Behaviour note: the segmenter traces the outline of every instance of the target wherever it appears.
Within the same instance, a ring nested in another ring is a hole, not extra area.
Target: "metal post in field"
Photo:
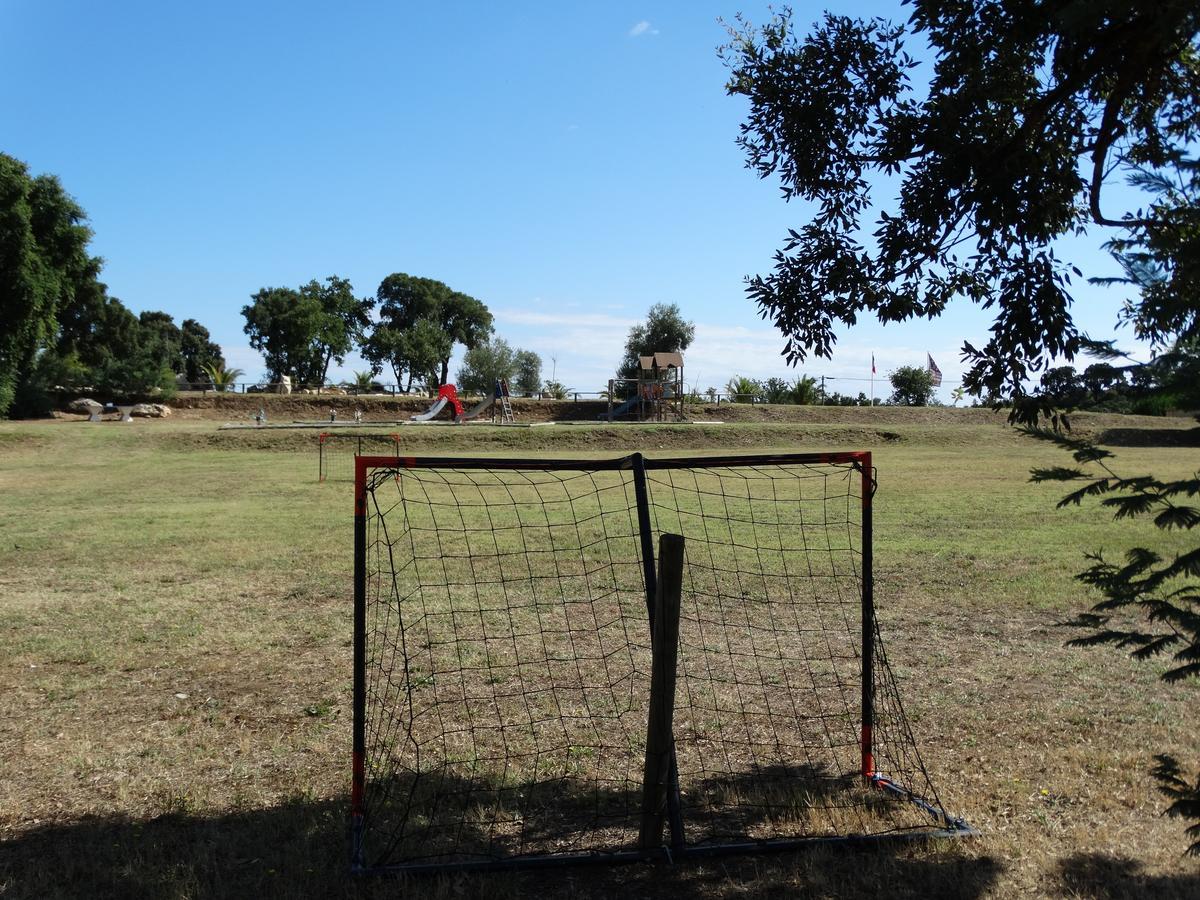
[[[862,725],[861,744],[861,775],[868,782],[875,774],[873,730],[874,722],[874,647],[875,619],[873,603],[873,552],[872,497],[874,485],[870,452],[861,455],[861,504],[862,564],[861,658],[862,662],[861,709]]]

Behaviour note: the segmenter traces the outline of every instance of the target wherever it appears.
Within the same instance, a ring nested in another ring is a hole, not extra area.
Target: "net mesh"
[[[372,469],[365,483],[366,541],[360,564],[365,584],[365,784],[356,852],[363,867],[449,864],[573,853],[616,853],[637,848],[651,665],[644,550],[663,532],[683,534],[686,544],[674,723],[679,799],[686,846],[882,833],[940,827],[949,822],[924,771],[876,632],[874,643],[874,754],[882,778],[871,784],[861,773],[863,548],[862,475],[850,464],[803,462],[718,464],[654,462],[647,473],[641,519],[634,473],[626,462],[515,468],[416,464]]]
[[[326,432],[318,435],[317,442],[319,481],[353,482],[355,477],[355,456],[399,456],[400,438],[398,434],[384,434],[332,433]]]

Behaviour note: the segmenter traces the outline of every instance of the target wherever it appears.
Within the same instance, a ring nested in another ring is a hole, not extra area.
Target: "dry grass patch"
[[[1200,893],[1195,863],[1184,859],[1180,823],[1166,820],[1147,770],[1153,751],[1192,752],[1197,686],[1162,687],[1154,665],[1136,665],[1107,650],[1067,650],[1057,621],[1087,601],[1072,575],[1083,566],[1082,551],[1164,540],[1140,524],[1113,524],[1100,510],[1055,511],[1055,487],[1026,484],[1028,468],[1063,461],[1053,449],[1023,442],[998,427],[976,434],[915,425],[897,441],[873,443],[882,482],[876,505],[877,586],[881,625],[924,756],[948,809],[964,814],[983,834],[972,842],[873,854],[812,854],[525,875],[351,882],[346,874],[350,671],[350,505],[346,484],[317,485],[315,459],[297,448],[212,444],[210,426],[155,422],[150,428],[61,424],[0,427],[0,773],[0,896],[354,896],[395,895],[516,897],[530,895],[862,896],[886,889],[891,896],[1192,897]],[[1195,469],[1194,449],[1144,446],[1120,451],[1120,466],[1167,476]],[[580,453],[610,440],[595,428],[540,446],[549,429],[511,430],[487,449],[509,453],[527,435],[535,452]],[[791,425],[689,431],[666,451],[731,434],[729,446],[788,445]],[[438,448],[481,447],[491,429],[428,429]]]

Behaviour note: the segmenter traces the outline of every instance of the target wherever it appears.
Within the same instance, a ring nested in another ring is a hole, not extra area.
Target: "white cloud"
[[[629,37],[636,38],[648,35],[659,35],[659,30],[653,27],[650,22],[643,20],[635,24],[628,32]]]

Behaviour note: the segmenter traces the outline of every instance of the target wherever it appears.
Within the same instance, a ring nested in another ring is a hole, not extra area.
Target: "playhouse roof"
[[[684,364],[682,354],[678,352],[657,352],[651,355],[640,357],[640,366],[643,371],[672,368],[682,369]]]

